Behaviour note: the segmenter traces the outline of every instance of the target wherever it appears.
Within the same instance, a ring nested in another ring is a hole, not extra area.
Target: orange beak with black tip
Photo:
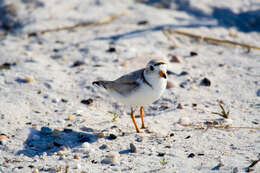
[[[164,71],[160,71],[159,74],[160,77],[167,79],[166,73]]]

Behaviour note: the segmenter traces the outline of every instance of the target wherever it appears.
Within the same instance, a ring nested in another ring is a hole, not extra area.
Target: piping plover
[[[137,132],[140,133],[140,131],[137,125],[134,117],[134,113],[137,108],[140,107],[140,115],[142,124],[141,128],[145,128],[143,114],[143,106],[148,105],[159,99],[162,94],[166,88],[167,82],[166,63],[161,60],[152,60],[148,62],[145,68],[138,70],[128,74],[124,75],[117,79],[113,81],[95,81],[91,84],[95,85],[100,86],[106,89],[110,95],[123,104],[131,106],[131,118],[133,122]]]

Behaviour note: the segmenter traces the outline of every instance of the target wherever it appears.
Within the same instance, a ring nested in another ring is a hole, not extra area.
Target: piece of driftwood
[[[247,48],[249,52],[251,48],[252,49],[260,50],[260,47],[259,47],[252,45],[249,44],[236,42],[228,40],[224,40],[215,38],[209,37],[198,35],[197,35],[190,33],[178,30],[165,29],[164,32],[164,33],[171,34],[175,34],[182,35],[194,38],[199,40],[200,41],[206,41],[212,43],[224,45],[241,46],[239,47]]]

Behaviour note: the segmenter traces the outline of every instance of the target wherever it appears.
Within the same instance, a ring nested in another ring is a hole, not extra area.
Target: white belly
[[[168,80],[161,80],[160,82],[153,84],[153,86],[152,88],[148,85],[144,83],[141,84],[140,88],[137,89],[132,92],[131,93],[124,96],[114,92],[110,94],[114,97],[120,102],[126,105],[135,106],[143,106],[151,104],[155,101],[159,99],[163,93],[166,87],[167,81]]]

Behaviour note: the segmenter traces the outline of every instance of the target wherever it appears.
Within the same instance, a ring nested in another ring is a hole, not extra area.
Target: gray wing
[[[126,95],[139,87],[140,83],[138,83],[137,79],[141,79],[142,78],[142,74],[144,70],[145,69],[140,69],[142,70],[135,71],[131,73],[125,75],[113,81],[112,82],[112,89],[123,95]]]

